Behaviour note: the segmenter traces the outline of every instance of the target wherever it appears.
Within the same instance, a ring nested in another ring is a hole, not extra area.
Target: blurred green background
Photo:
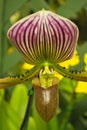
[[[0,0],[0,77],[4,77],[8,75],[11,75],[20,73],[27,69],[30,69],[32,66],[25,63],[21,56],[8,39],[7,40],[6,33],[10,26],[20,19],[26,16],[44,8],[53,11],[58,14],[68,18],[72,20],[75,24],[76,23],[80,31],[78,44],[76,50],[74,57],[70,60],[63,63],[61,63],[61,65],[66,67],[67,68],[78,70],[87,70],[87,0]],[[62,77],[55,72],[56,75],[60,78],[59,89],[59,108],[56,115],[53,119],[48,122],[45,122],[41,119],[36,111],[35,107],[34,102],[33,102],[31,114],[29,118],[29,121],[27,130],[42,130],[40,129],[47,130],[87,130],[87,83],[81,82],[72,81],[72,80]],[[0,91],[0,130],[19,130],[24,116],[28,100],[28,91],[31,85],[31,82],[26,82],[28,83],[18,85],[4,90],[2,88]]]

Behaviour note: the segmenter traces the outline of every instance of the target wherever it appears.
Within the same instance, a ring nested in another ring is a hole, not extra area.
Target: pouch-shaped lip
[[[33,81],[34,90],[35,94],[35,104],[37,111],[42,118],[43,120],[48,121],[55,115],[58,108],[59,103],[58,92],[58,78],[54,77],[53,79],[52,86],[47,87],[49,88],[44,88],[41,86],[39,85],[41,85],[40,80],[39,78],[35,78]]]

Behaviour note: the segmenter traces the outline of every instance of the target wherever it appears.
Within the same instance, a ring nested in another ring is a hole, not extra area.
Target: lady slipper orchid
[[[72,57],[77,44],[79,31],[77,26],[72,22],[70,20],[56,14],[50,11],[42,10],[35,13],[26,17],[19,21],[10,28],[7,33],[8,37],[24,58],[26,62],[30,64],[35,65],[31,70],[23,75],[17,76],[9,76],[5,78],[1,78],[0,81],[0,88],[6,88],[13,85],[23,82],[29,79],[31,79],[34,87],[35,93],[35,102],[37,110],[41,117],[46,121],[50,120],[54,115],[56,111],[58,104],[58,80],[59,79],[54,76],[54,70],[61,74],[62,75],[72,79],[83,81],[87,82],[87,72],[85,71],[78,72],[76,71],[71,71],[62,67],[57,64],[59,63],[68,60]]]

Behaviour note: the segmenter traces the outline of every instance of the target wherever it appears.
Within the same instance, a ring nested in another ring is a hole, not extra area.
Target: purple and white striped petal
[[[38,12],[28,16],[19,21],[10,28],[8,32],[8,38],[11,40],[27,62],[30,64],[34,64],[35,65],[40,64],[45,62],[58,63],[62,62],[71,58],[75,49],[78,38],[79,31],[78,30],[77,26],[69,20],[50,11],[48,11],[42,10]]]

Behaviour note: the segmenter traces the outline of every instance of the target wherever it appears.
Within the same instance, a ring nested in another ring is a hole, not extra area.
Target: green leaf
[[[72,94],[74,90],[77,85],[77,82],[74,80],[72,80],[68,78],[64,78],[59,82],[60,90],[64,90],[69,93],[71,94],[71,92]]]
[[[57,13],[65,17],[70,18],[76,15],[77,11],[78,12],[83,8],[84,8],[87,3],[87,0],[67,0],[63,5],[58,8]]]
[[[26,108],[28,99],[28,97],[27,93],[28,93],[27,89],[25,85],[21,84],[22,85],[17,85],[14,90],[12,94],[11,101],[10,99],[10,104],[13,109],[18,115],[19,117],[23,118],[25,113]]]
[[[8,71],[10,70],[8,69],[10,69],[15,65],[19,63],[20,61],[24,61],[23,60],[21,56],[15,48],[14,50],[11,54],[7,53],[6,54],[4,57],[4,62],[5,64],[3,66],[3,71],[4,73]],[[13,61],[13,59],[14,59],[14,60]]]
[[[73,125],[75,129],[76,130],[86,130],[87,128],[87,115],[85,115],[87,111],[87,94],[85,95],[84,96],[84,97],[76,100],[76,103],[74,104],[75,106],[75,108],[72,112],[71,117],[72,121],[71,119]]]
[[[8,102],[7,104],[6,100],[5,102],[3,98],[0,102],[0,129],[3,130],[7,130],[5,129],[10,130],[15,130],[19,129],[19,124],[20,126],[21,119],[17,114],[12,108]]]
[[[35,12],[44,8],[46,9],[50,9],[49,5],[47,4],[45,0],[38,0],[36,3],[36,0],[31,0],[30,3],[31,8],[35,11]]]
[[[19,62],[24,60],[23,59],[22,57],[16,49],[14,49],[14,51],[10,54],[7,53],[4,57],[4,62],[3,69],[3,73],[8,72],[10,68],[11,68],[15,65],[19,63]]]
[[[0,72],[2,75],[3,71],[3,64],[6,64],[4,60],[5,52],[6,54],[8,42],[7,41],[6,34],[7,30],[6,30],[9,26],[8,22],[9,24],[9,19],[12,14],[19,9],[20,9],[20,8],[24,3],[25,2],[27,1],[25,0],[14,0],[16,1],[8,0],[0,0],[0,69],[1,67]]]
[[[37,130],[37,125],[34,118],[30,116],[29,119],[28,126],[28,130]]]
[[[4,14],[6,15],[4,16],[5,17],[4,19],[5,19],[5,21],[9,19],[10,16],[12,15],[14,12],[21,8],[20,7],[26,2],[26,0],[15,0],[15,1],[12,1],[12,0],[0,0],[0,7],[3,10],[2,8],[4,8]],[[2,4],[4,4],[2,5]],[[5,5],[3,6],[3,5]]]

